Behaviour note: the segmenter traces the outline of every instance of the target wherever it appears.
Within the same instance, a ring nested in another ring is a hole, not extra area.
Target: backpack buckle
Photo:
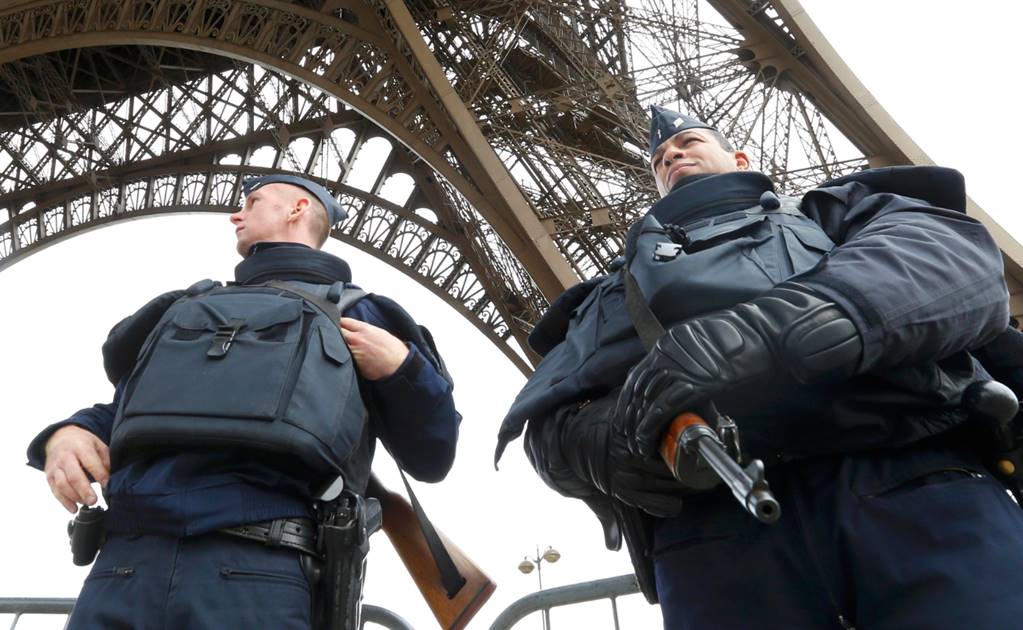
[[[232,319],[225,325],[218,326],[216,333],[206,354],[208,358],[221,359],[226,355],[234,340],[238,332],[244,324],[244,320]]]
[[[654,255],[654,262],[665,262],[673,260],[679,256],[683,249],[683,246],[679,244],[666,242],[660,242],[656,244]]]

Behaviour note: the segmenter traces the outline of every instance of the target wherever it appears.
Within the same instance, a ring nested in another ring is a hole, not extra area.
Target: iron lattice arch
[[[246,177],[272,172],[296,172],[330,187],[350,216],[332,229],[332,236],[394,265],[431,289],[470,320],[524,370],[526,365],[507,343],[512,332],[490,295],[501,293],[487,280],[501,277],[494,264],[504,258],[514,263],[510,253],[495,250],[501,243],[482,232],[486,228],[447,203],[450,194],[421,163],[416,164],[404,149],[394,146],[375,125],[319,90],[248,64],[229,62],[216,72],[88,109],[58,113],[29,136],[16,129],[0,132],[0,147],[24,157],[0,173],[5,199],[18,218],[16,232],[0,231],[0,269],[29,254],[34,248],[109,222],[179,212],[232,212],[241,205],[241,181]],[[26,77],[36,68],[15,65],[12,71]],[[17,184],[27,178],[37,185],[21,191]],[[145,48],[146,56],[163,53]],[[476,271],[480,269],[489,277],[481,280]]]
[[[427,0],[24,0],[0,14],[0,269],[46,245],[101,223],[165,212],[222,211],[237,205],[239,179],[248,172],[302,172],[330,187],[353,213],[332,234],[404,270],[457,308],[525,370],[526,364],[517,350],[549,300],[574,280],[603,273],[624,246],[624,230],[655,198],[645,150],[648,104],[665,104],[715,124],[788,194],[865,166],[906,161],[877,128],[862,122],[823,76],[791,25],[785,0],[561,1]],[[374,162],[365,147],[381,143],[381,158]]]

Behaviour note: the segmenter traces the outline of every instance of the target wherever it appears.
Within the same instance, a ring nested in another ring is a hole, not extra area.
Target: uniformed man
[[[106,542],[85,583],[69,622],[70,628],[310,628],[310,580],[299,558],[316,550],[310,521],[313,499],[323,487],[296,458],[227,448],[174,450],[150,457],[129,457],[112,471],[109,450],[111,431],[140,345],[167,308],[185,294],[180,291],[160,296],[114,329],[104,349],[107,374],[117,386],[113,402],[84,409],[40,432],[28,449],[29,464],[44,470],[53,495],[70,512],[98,501],[89,480],[100,482],[109,508],[105,518]],[[460,418],[453,405],[451,381],[430,344],[401,308],[386,298],[370,295],[349,306],[340,321],[343,337],[357,366],[363,397],[371,418],[369,428],[355,427],[357,442],[345,463],[345,485],[359,494],[365,490],[375,437],[379,436],[403,468],[421,481],[440,481],[452,466]],[[277,280],[308,287],[352,283],[350,268],[344,260],[320,250],[331,229],[345,218],[345,212],[324,187],[295,176],[269,175],[245,181],[245,205],[230,217],[243,261],[235,268],[235,281],[245,287]],[[238,383],[242,397],[256,394],[253,384]],[[323,399],[337,399],[339,392],[322,391]]]
[[[709,125],[671,110],[652,108],[650,163],[661,199],[628,235],[625,259],[612,265],[613,273],[576,286],[558,299],[530,338],[544,359],[514,403],[502,426],[498,454],[528,423],[526,453],[542,478],[560,493],[583,499],[602,519],[610,548],[623,529],[647,598],[660,601],[666,628],[1014,628],[1023,612],[1023,596],[1014,581],[1023,560],[1023,514],[966,444],[980,431],[961,402],[965,389],[988,375],[970,354],[1005,332],[1009,319],[1000,252],[981,224],[966,216],[961,175],[936,167],[899,167],[859,172],[824,184],[795,200],[776,195],[771,182]],[[766,526],[740,509],[724,486],[703,490],[705,479],[673,479],[656,451],[675,415],[710,402],[736,421],[744,454],[766,461],[768,480],[781,505],[781,520]],[[654,317],[667,328],[647,353],[637,335],[637,307],[628,305],[624,268],[632,274]]]

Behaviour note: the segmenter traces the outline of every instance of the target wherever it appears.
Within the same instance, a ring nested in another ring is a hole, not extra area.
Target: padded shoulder
[[[414,343],[421,352],[431,363],[446,381],[453,384],[453,380],[437,348],[431,333],[427,328],[416,323],[410,314],[396,302],[390,298],[372,293],[367,293],[363,299],[368,299],[373,305],[379,309],[390,326],[390,332],[401,339]]]
[[[849,184],[858,183],[867,187],[874,193],[890,193],[923,200],[935,206],[965,212],[966,202],[965,182],[962,174],[954,169],[935,166],[893,166],[856,172],[824,183],[818,189],[840,188]]]
[[[564,340],[573,312],[606,276],[598,276],[569,288],[551,304],[549,309],[541,318],[530,333],[527,340],[530,348],[542,357]]]
[[[116,386],[119,381],[130,372],[146,338],[169,307],[175,302],[187,294],[189,290],[176,290],[159,295],[130,316],[122,320],[112,328],[102,347],[104,369],[109,381]]]

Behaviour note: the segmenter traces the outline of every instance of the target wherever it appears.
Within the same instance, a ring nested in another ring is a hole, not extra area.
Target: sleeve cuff
[[[373,382],[378,385],[387,385],[404,379],[410,382],[415,381],[425,364],[425,359],[419,351],[415,344],[410,342],[405,342],[409,350],[407,355],[401,365],[391,375]]]
[[[68,419],[53,424],[49,426],[37,435],[30,444],[27,450],[28,465],[39,470],[44,470],[46,456],[45,449],[48,441],[56,431],[66,426],[78,426],[95,434],[95,429],[84,423],[78,422],[72,419]]]

